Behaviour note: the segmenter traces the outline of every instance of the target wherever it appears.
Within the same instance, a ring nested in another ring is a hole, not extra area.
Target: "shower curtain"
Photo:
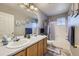
[[[49,22],[48,27],[47,33],[48,35],[48,39],[51,40],[55,40],[55,32],[54,25],[57,23],[55,22]]]

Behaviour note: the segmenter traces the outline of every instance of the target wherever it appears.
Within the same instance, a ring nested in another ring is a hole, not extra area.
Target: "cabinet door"
[[[38,56],[44,55],[43,54],[43,40],[42,40],[37,43],[38,45]]]
[[[24,50],[20,52],[15,55],[16,56],[26,56],[26,50]]]
[[[35,44],[27,48],[27,56],[37,56],[37,44]]]
[[[46,37],[43,41],[44,47],[43,49],[43,53],[44,55],[47,51],[47,39]]]

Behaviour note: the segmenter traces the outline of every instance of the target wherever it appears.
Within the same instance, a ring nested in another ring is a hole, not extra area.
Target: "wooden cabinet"
[[[41,56],[47,52],[47,38],[45,38],[36,43],[28,47],[24,50],[23,50],[15,55],[16,56]]]
[[[43,40],[43,45],[44,45],[43,49],[43,53],[44,55],[47,51],[47,38],[46,38],[44,39]]]
[[[16,56],[26,56],[26,49],[16,54]]]
[[[38,56],[44,55],[43,54],[43,40],[42,40],[38,42],[37,45],[38,49],[37,47],[38,51]]]
[[[37,56],[37,44],[35,44],[27,48],[27,56]]]

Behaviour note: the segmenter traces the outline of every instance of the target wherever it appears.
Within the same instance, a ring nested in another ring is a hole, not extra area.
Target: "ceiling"
[[[5,9],[9,10],[7,9],[14,11],[16,13],[18,13],[30,18],[37,18],[37,17],[33,12],[29,11],[26,9],[22,8],[16,3],[0,3],[0,8],[2,8],[3,11]],[[1,10],[1,9],[0,9],[0,10]]]
[[[71,5],[71,3],[36,3],[34,4],[38,9],[39,7],[40,11],[42,11],[45,15],[50,16],[56,15],[64,13],[66,13],[69,9]]]
[[[40,9],[41,13],[42,12],[47,16],[51,16],[60,14],[65,13],[68,11],[71,5],[71,3],[33,3],[36,7]],[[2,7],[12,9],[19,13],[20,13],[33,18],[37,18],[37,16],[32,12],[27,11],[27,10],[22,8],[17,5],[17,3],[0,3],[0,7]]]

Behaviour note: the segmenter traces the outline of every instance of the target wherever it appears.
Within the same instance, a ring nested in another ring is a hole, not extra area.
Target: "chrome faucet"
[[[8,41],[4,39],[2,41],[3,45],[7,45],[8,43]]]
[[[8,37],[5,35],[4,34],[2,41],[3,45],[7,45],[8,43],[8,39],[7,41]]]

